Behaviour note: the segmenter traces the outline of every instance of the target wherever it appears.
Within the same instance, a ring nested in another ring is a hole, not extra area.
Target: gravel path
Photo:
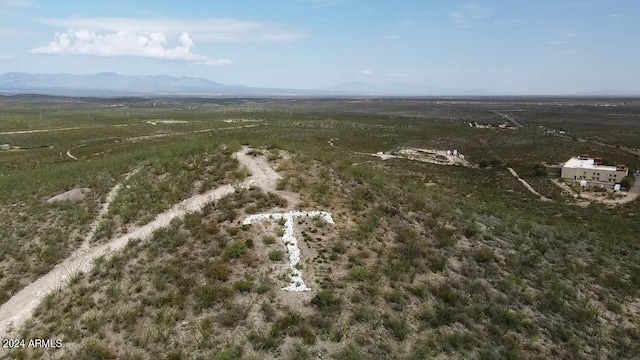
[[[0,337],[6,337],[11,331],[19,328],[26,320],[30,318],[33,311],[44,297],[51,292],[66,285],[74,275],[91,269],[95,259],[101,256],[107,256],[123,248],[133,239],[148,239],[156,230],[167,227],[174,218],[183,218],[186,213],[198,211],[208,204],[234,192],[236,188],[227,184],[211,190],[203,194],[196,195],[175,205],[170,209],[156,216],[154,220],[147,224],[133,229],[129,233],[112,239],[107,243],[95,246],[89,247],[87,240],[96,231],[92,228],[85,238],[84,246],[67,259],[57,265],[48,273],[22,289],[6,302],[0,306]],[[241,187],[246,187],[254,185],[259,186],[266,190],[275,189],[275,184],[280,177],[268,164],[265,159],[248,155],[249,148],[244,148],[235,154],[240,163],[248,168],[252,174]],[[108,210],[108,206],[118,191],[114,187],[100,213],[98,221]]]

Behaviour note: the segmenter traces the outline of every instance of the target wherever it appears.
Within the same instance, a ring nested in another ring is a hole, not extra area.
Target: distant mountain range
[[[496,94],[481,90],[472,89],[468,90],[453,89],[425,86],[412,83],[395,83],[377,84],[365,82],[350,82],[316,90],[263,88],[227,85],[201,78],[191,77],[174,77],[166,75],[142,76],[132,76],[106,72],[95,74],[79,75],[62,73],[54,74],[31,74],[19,72],[11,72],[0,75],[0,95],[22,94],[27,93],[48,95],[89,96],[171,95],[202,96],[254,96],[259,97],[280,96],[284,97],[301,96],[460,96],[458,97],[509,95],[507,94]],[[565,94],[565,96],[630,96],[634,94],[613,90],[576,94]]]
[[[30,92],[42,94],[63,95],[130,94],[178,95],[182,94],[189,95],[211,95],[244,94],[255,92],[260,92],[264,89],[225,85],[201,78],[185,77],[178,78],[166,75],[144,76],[130,76],[113,73],[103,73],[84,75],[78,75],[62,73],[56,74],[32,74],[15,72],[0,75],[0,93],[21,93]]]
[[[407,83],[376,84],[363,82],[355,82],[342,84],[327,88],[310,90],[290,89],[259,88],[243,86],[234,86],[222,84],[202,78],[188,77],[174,77],[166,75],[144,76],[121,75],[114,73],[105,73],[78,75],[62,73],[56,74],[32,74],[17,72],[12,72],[0,75],[0,94],[34,93],[49,95],[95,96],[106,95],[171,95],[240,96],[329,96],[333,95],[352,96],[387,96],[391,95],[422,96],[452,95],[457,96],[480,95],[490,95],[481,91],[465,91],[428,87]]]

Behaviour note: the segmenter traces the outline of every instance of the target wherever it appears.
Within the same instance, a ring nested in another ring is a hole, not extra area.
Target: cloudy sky
[[[474,89],[507,94],[554,94],[596,91],[608,89],[640,93],[640,2],[636,0],[546,0],[440,1],[418,0],[372,1],[342,0],[177,1],[166,2],[140,1],[88,1],[0,0],[0,73],[15,71],[34,73],[84,73],[111,72],[133,75],[166,74],[176,76],[196,76],[231,85],[316,89],[353,81],[380,83],[410,83],[433,87],[465,90]]]

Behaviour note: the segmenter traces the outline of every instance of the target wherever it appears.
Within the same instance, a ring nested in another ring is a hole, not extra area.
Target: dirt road
[[[517,127],[524,127],[524,125],[523,125],[516,120],[516,119],[512,117],[507,114],[496,111],[489,111],[500,116],[514,124]]]
[[[0,306],[0,337],[4,337],[20,327],[31,315],[33,311],[44,297],[56,289],[65,286],[75,274],[90,270],[96,258],[110,255],[126,246],[131,239],[147,239],[158,229],[167,227],[173,218],[183,218],[186,213],[198,211],[208,204],[234,192],[235,188],[228,184],[211,190],[203,194],[196,195],[175,205],[170,209],[156,216],[154,220],[147,224],[133,229],[128,233],[119,237],[111,239],[108,243],[91,247],[85,245],[71,256],[56,266],[48,273],[24,288],[6,302]],[[265,189],[275,189],[275,184],[280,177],[268,164],[265,159],[251,156],[246,153],[250,150],[246,147],[235,154],[240,163],[248,168],[252,174],[241,187],[247,187],[253,185],[259,186]],[[114,187],[100,213],[105,215],[108,208],[109,198],[113,199],[118,190]]]
[[[0,132],[0,135],[15,135],[22,134],[41,133],[52,132],[61,131],[65,131],[81,129],[87,129],[84,127],[71,127],[69,128],[48,129],[32,130],[24,130],[18,131],[4,132]]]
[[[554,200],[548,198],[544,196],[539,193],[524,180],[521,178],[519,176],[515,171],[515,170],[510,167],[508,167],[508,169],[513,176],[518,180],[533,194],[540,197],[540,200],[549,202]]]

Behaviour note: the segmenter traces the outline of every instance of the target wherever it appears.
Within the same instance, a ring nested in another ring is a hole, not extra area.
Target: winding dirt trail
[[[72,155],[70,151],[74,148],[67,150],[66,155],[70,158],[76,161],[78,160],[78,158]]]
[[[71,127],[67,128],[48,129],[28,130],[13,131],[7,132],[0,132],[0,135],[15,135],[24,134],[39,133],[54,132],[61,131],[65,131],[81,129],[87,129],[87,127]]]
[[[242,165],[248,168],[252,175],[248,179],[243,182],[242,186],[247,188],[253,186],[257,186],[261,188],[266,192],[275,191],[277,182],[281,177],[268,163],[263,157],[255,157],[248,154],[249,148],[245,146],[242,150],[236,153],[236,157]]]
[[[84,246],[67,259],[57,265],[48,273],[27,286],[17,293],[10,299],[0,306],[0,337],[4,337],[20,327],[24,322],[30,318],[33,311],[45,296],[53,291],[66,285],[74,275],[91,269],[96,258],[109,255],[123,248],[133,239],[148,239],[156,230],[167,227],[174,218],[183,218],[186,213],[198,211],[208,204],[236,191],[232,185],[227,184],[211,190],[203,194],[196,195],[176,204],[170,209],[156,216],[154,220],[147,224],[133,229],[127,234],[112,239],[107,243],[89,247],[89,241],[95,230],[91,230],[85,238]],[[265,159],[248,155],[249,148],[245,147],[235,154],[238,160],[251,171],[252,175],[238,187],[242,188],[255,185],[267,190],[275,189],[275,185],[280,175],[270,168]],[[99,218],[94,223],[97,227],[97,222],[107,211],[110,203],[116,195],[119,188],[114,187],[110,193],[100,212]]]
[[[89,228],[89,232],[86,234],[80,247],[80,251],[88,249],[91,241],[95,235],[98,227],[100,223],[108,213],[110,206],[115,199],[119,192],[122,187],[122,183],[130,179],[134,175],[140,171],[140,167],[126,174],[126,175],[124,180],[113,187],[106,196],[105,201],[102,205],[98,214],[96,218]]]
[[[519,177],[519,176],[515,171],[515,170],[510,167],[508,167],[508,169],[513,176],[518,180],[533,194],[540,197],[540,200],[548,202],[552,202],[553,200],[546,197],[540,194],[523,179]]]

